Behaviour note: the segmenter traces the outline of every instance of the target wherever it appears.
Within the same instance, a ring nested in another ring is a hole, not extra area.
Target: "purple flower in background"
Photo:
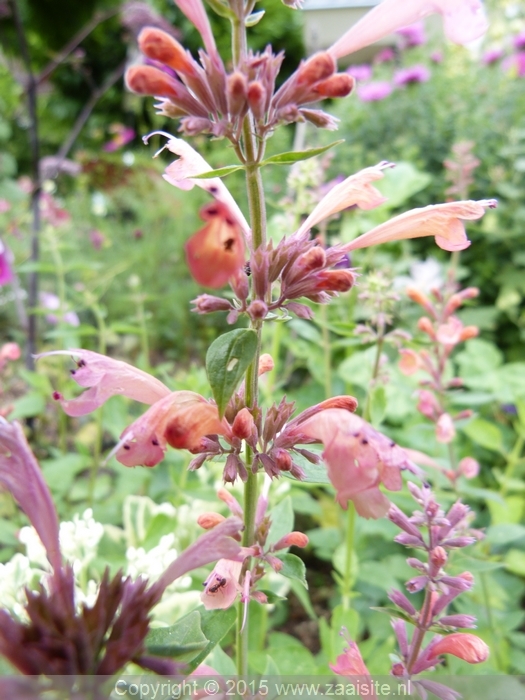
[[[493,48],[488,50],[483,54],[482,59],[482,63],[485,65],[491,65],[499,60],[503,57],[504,53],[503,49],[499,48]]]
[[[103,146],[103,150],[107,152],[113,152],[121,148],[131,142],[136,137],[136,133],[132,128],[119,124],[114,124],[110,126],[109,130],[113,135],[111,140]]]
[[[525,77],[525,51],[522,51],[508,57],[502,64],[503,70],[508,71],[514,74],[518,77]]]
[[[89,237],[91,244],[96,251],[100,250],[104,244],[106,240],[106,238],[102,232],[97,229],[92,229],[89,233]]]
[[[394,84],[399,87],[404,86],[408,84],[425,82],[430,79],[430,71],[423,65],[418,64],[407,68],[401,69],[394,74]]]
[[[9,201],[5,199],[0,198],[0,214],[4,213],[10,210],[11,209],[11,205]]]
[[[47,292],[41,292],[39,296],[42,307],[50,311],[58,311],[59,315],[52,313],[46,315],[46,321],[52,325],[57,325],[61,319],[65,323],[74,327],[78,327],[80,325],[80,321],[77,315],[74,311],[68,311],[64,313],[60,313],[60,298],[54,294]]]
[[[513,40],[513,44],[516,49],[525,49],[525,31],[523,31],[516,35]]]
[[[357,82],[371,80],[373,71],[372,66],[366,64],[362,64],[360,65],[353,65],[348,67],[346,72],[348,73],[358,81]]]
[[[443,62],[443,55],[441,51],[437,50],[437,51],[432,52],[429,57],[431,61],[437,64],[439,64]]]
[[[395,57],[395,52],[393,48],[387,47],[378,52],[375,58],[375,63],[383,63],[392,61]]]
[[[424,23],[420,21],[397,30],[396,33],[402,37],[402,48],[408,48],[415,47],[426,43],[426,37]]]
[[[8,248],[0,241],[0,287],[13,281],[13,272],[11,266],[12,260],[12,256]]]
[[[362,85],[357,87],[357,94],[360,100],[364,102],[370,102],[383,100],[391,94],[393,90],[393,88],[391,84],[385,81],[377,81]]]

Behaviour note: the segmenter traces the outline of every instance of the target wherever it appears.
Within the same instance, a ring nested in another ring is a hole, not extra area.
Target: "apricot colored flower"
[[[386,514],[391,504],[378,487],[382,483],[388,490],[399,490],[402,485],[400,470],[407,469],[418,471],[416,465],[411,462],[404,450],[386,436],[377,431],[365,421],[351,412],[340,409],[327,409],[309,418],[300,424],[300,431],[303,436],[323,443],[325,449],[322,456],[327,468],[329,478],[337,492],[336,499],[343,508],[347,507],[348,500],[352,500],[359,515],[368,518],[377,518]]]
[[[451,654],[467,662],[472,664],[484,662],[488,657],[490,652],[489,648],[485,642],[475,635],[468,633],[454,633],[440,639],[437,643],[432,645],[429,655],[433,658],[441,654]]]
[[[370,246],[404,239],[434,236],[437,245],[443,249],[449,251],[463,250],[471,244],[467,238],[463,222],[465,220],[477,220],[483,216],[486,208],[495,208],[497,204],[496,200],[488,200],[474,201],[470,200],[438,204],[412,210],[395,217],[342,246],[342,250],[349,251]]]
[[[215,202],[204,207],[201,211],[201,218],[207,222],[204,227],[192,236],[185,245],[188,267],[193,278],[201,285],[213,288],[219,288],[225,285],[228,281],[232,277],[244,267],[245,261],[245,247],[241,228],[228,208],[220,202]]]
[[[486,32],[488,25],[481,0],[384,0],[370,11],[330,47],[329,52],[337,59],[348,55],[379,40],[397,30],[418,21],[434,13],[442,14],[445,34],[452,41],[459,44],[468,43],[480,37]]]
[[[351,206],[357,206],[365,210],[371,209],[381,204],[386,200],[382,195],[371,183],[384,177],[383,170],[393,165],[385,161],[375,166],[364,169],[335,185],[317,205],[297,231],[297,235],[301,235],[326,218]]]
[[[242,561],[237,561],[225,559],[220,559],[213,570],[204,583],[205,587],[201,595],[201,600],[204,606],[207,610],[216,609],[225,609],[232,606],[241,590],[239,582],[242,566]]]
[[[338,656],[335,664],[329,664],[330,669],[339,675],[347,677],[355,676],[359,676],[359,683],[361,687],[365,684],[368,691],[367,696],[374,700],[378,700],[372,684],[368,685],[366,681],[370,681],[370,673],[363,660],[359,649],[356,643],[347,637],[348,646],[344,648],[343,653]]]

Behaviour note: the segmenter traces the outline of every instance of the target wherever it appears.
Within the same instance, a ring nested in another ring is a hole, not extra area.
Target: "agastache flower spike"
[[[332,45],[329,51],[336,59],[350,54],[379,40],[400,28],[420,20],[433,13],[440,13],[443,17],[445,34],[451,41],[461,44],[469,43],[483,35],[488,27],[481,0],[401,0],[383,0]]]

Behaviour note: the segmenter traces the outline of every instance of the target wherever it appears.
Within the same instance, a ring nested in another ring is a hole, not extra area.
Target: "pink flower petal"
[[[438,246],[447,251],[463,250],[469,246],[470,242],[466,236],[463,220],[475,220],[481,218],[485,212],[485,208],[494,208],[498,203],[494,200],[471,201],[471,200],[432,205],[406,212],[378,226],[343,246],[341,250],[348,251],[394,241],[405,239],[429,236],[433,235]]]
[[[211,573],[206,580],[205,587],[200,599],[207,610],[216,609],[225,609],[231,607],[235,601],[241,589],[239,583],[239,578],[242,567],[242,562],[225,559],[220,559]]]
[[[347,208],[356,205],[365,210],[371,209],[381,204],[386,200],[382,195],[371,183],[384,177],[383,169],[393,166],[387,162],[382,162],[375,166],[364,169],[346,179],[333,187],[317,205],[299,229],[296,235],[301,235],[326,218]]]
[[[450,654],[470,663],[479,663],[483,662],[488,658],[490,650],[485,642],[475,635],[468,633],[454,633],[440,639],[437,643],[432,645],[430,652],[430,657],[433,658],[441,654]]]
[[[170,393],[168,387],[151,375],[124,362],[116,360],[88,350],[80,349],[73,349],[62,351],[52,351],[35,356],[35,359],[55,355],[68,355],[76,358],[77,368],[71,371],[73,379],[82,387],[89,387],[88,390],[75,399],[67,400],[57,393],[55,397],[61,404],[64,411],[71,416],[81,416],[91,412],[100,406],[110,397],[118,394],[146,404],[153,404]]]
[[[429,15],[437,12],[443,16],[445,33],[450,40],[459,43],[467,43],[483,35],[488,27],[481,0],[401,0],[383,0],[354,25],[337,41],[333,44],[329,51],[335,58],[341,58],[382,39],[400,28],[418,21]]]

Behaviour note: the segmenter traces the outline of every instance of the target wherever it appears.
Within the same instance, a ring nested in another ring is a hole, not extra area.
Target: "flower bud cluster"
[[[410,348],[401,349],[400,370],[407,376],[422,370],[428,378],[421,380],[417,406],[419,412],[435,424],[435,433],[437,441],[446,444],[452,442],[456,434],[455,422],[472,416],[471,410],[465,410],[453,415],[448,412],[445,403],[446,392],[451,389],[462,387],[462,383],[460,377],[444,378],[449,357],[458,344],[478,335],[479,329],[475,326],[464,326],[460,319],[454,314],[465,302],[478,296],[479,290],[473,286],[459,291],[443,292],[438,289],[433,289],[430,296],[415,288],[409,288],[407,292],[410,299],[423,307],[427,314],[418,320],[418,329],[428,337],[430,349],[415,350]],[[466,457],[459,462],[456,469],[445,470],[445,475],[454,483],[460,475],[470,478],[475,477],[479,470],[479,464],[471,457]]]
[[[458,501],[445,513],[438,504],[429,486],[419,487],[409,482],[409,490],[420,507],[410,518],[394,505],[389,509],[388,518],[403,531],[394,540],[400,544],[425,551],[425,560],[410,556],[406,561],[418,574],[406,583],[407,591],[412,594],[425,590],[425,598],[420,610],[399,590],[392,591],[388,597],[403,614],[403,619],[397,619],[392,623],[400,649],[400,658],[393,669],[394,675],[410,677],[415,674],[432,669],[442,661],[440,655],[447,653],[456,655],[470,663],[484,661],[488,655],[488,649],[483,641],[472,635],[453,632],[457,629],[474,628],[476,620],[473,616],[460,613],[448,613],[447,608],[458,596],[472,588],[474,579],[469,571],[452,576],[445,572],[449,551],[470,545],[481,537],[481,533],[469,529],[471,514],[467,506]],[[423,646],[424,635],[430,630],[440,631],[427,646]],[[406,621],[417,627],[409,644],[407,635]],[[445,636],[448,631],[454,633]]]
[[[318,127],[336,129],[336,120],[320,110],[307,108],[308,104],[327,98],[345,97],[351,93],[356,82],[348,73],[338,73],[335,60],[328,52],[320,52],[301,63],[295,73],[276,91],[275,84],[284,57],[282,53],[275,55],[269,46],[263,53],[247,52],[229,74],[214,46],[208,43],[207,51],[200,51],[200,63],[171,35],[158,27],[145,27],[138,36],[138,45],[147,63],[131,66],[126,73],[127,86],[138,94],[155,96],[161,99],[157,107],[161,115],[181,119],[181,131],[188,135],[209,133],[216,137],[226,137],[235,144],[239,143],[244,118],[250,113],[256,137],[263,139],[280,124],[308,121]]]

